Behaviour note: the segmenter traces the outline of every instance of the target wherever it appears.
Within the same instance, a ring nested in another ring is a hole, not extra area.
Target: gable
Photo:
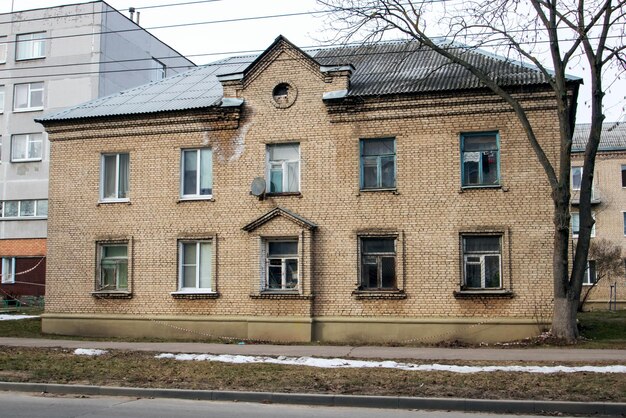
[[[280,207],[276,207],[260,217],[245,225],[242,229],[247,232],[252,232],[257,229],[278,217],[288,221],[302,229],[313,230],[317,228],[316,224],[293,212]]]

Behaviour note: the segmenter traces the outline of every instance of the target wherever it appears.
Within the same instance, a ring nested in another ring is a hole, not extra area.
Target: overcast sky
[[[278,17],[235,22],[214,23],[172,28],[150,29],[162,26],[216,21],[249,17],[270,16],[319,11],[319,7],[314,0],[217,0],[200,4],[141,9],[150,6],[177,3],[183,3],[188,0],[106,0],[106,2],[127,16],[129,7],[135,7],[140,13],[140,24],[183,55],[187,56],[197,64],[204,64],[227,56],[215,54],[254,50],[262,50],[269,46],[276,37],[281,34],[300,47],[314,46],[329,38],[329,33],[323,31],[326,26],[324,19],[319,15],[308,13],[304,15]],[[622,80],[610,88],[605,99],[605,111],[608,121],[614,121],[624,117],[624,107],[626,92],[626,81]],[[83,2],[79,0],[0,0],[0,13],[10,12],[12,7],[14,11],[76,3]],[[579,102],[578,123],[589,122],[586,89],[583,85]],[[585,77],[584,70],[580,68],[569,71],[574,75]]]

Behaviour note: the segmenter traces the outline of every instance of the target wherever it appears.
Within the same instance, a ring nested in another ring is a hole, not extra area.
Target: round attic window
[[[297,90],[291,83],[285,82],[279,82],[274,88],[272,92],[272,101],[274,105],[278,108],[287,108],[291,106],[295,102],[297,95]]]

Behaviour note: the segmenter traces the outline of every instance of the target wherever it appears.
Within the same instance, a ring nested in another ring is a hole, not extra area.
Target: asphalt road
[[[430,411],[408,411],[359,408],[301,406],[208,401],[197,401],[166,399],[153,399],[118,397],[91,397],[47,395],[33,395],[11,392],[0,392],[0,417],[23,418],[104,418],[112,417],[119,418],[173,418],[201,417],[220,418],[242,417],[267,418],[325,418],[329,417],[344,418],[373,418],[393,416],[395,418],[484,418],[506,417],[517,418],[532,417],[528,415],[501,415]]]

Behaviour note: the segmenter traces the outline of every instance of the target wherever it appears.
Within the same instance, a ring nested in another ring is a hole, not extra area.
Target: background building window
[[[594,260],[588,260],[587,267],[585,271],[585,273],[583,277],[583,285],[592,285],[597,282],[596,267],[596,261]]]
[[[396,237],[361,237],[360,240],[361,277],[360,282],[360,290],[397,290],[396,267]]]
[[[24,111],[39,110],[43,109],[44,83],[42,82],[37,82],[33,83],[16,84],[14,87],[14,111]]]
[[[38,161],[42,159],[43,149],[43,137],[41,133],[33,133],[31,134],[21,134],[13,135],[11,139],[11,161],[15,162]]]
[[[571,169],[571,186],[572,190],[580,190],[582,181],[583,167],[577,166],[573,166]]]
[[[47,217],[48,207],[48,200],[22,200],[20,201],[8,201],[0,202],[0,217],[12,218],[31,217]]]
[[[152,58],[152,62],[153,68],[152,72],[151,81],[158,81],[163,79],[166,78],[166,65],[160,61],[154,58]]]
[[[8,284],[15,283],[15,261],[16,261],[15,257],[2,257],[2,278],[1,283]]]
[[[396,159],[395,138],[385,138],[383,139],[360,139],[361,189],[392,189],[396,187]]]
[[[501,275],[501,236],[487,236],[480,235],[476,236],[462,236],[464,276],[464,286],[468,289],[493,289],[502,287]]]
[[[214,291],[212,276],[212,259],[213,247],[211,241],[185,241],[179,243],[179,291],[186,292],[202,291],[209,292]]]
[[[182,150],[182,197],[208,197],[212,196],[212,150],[206,149]]]
[[[30,33],[17,35],[16,40],[16,60],[21,60],[41,58],[45,57],[45,32],[39,32],[37,33]]]
[[[4,111],[5,93],[5,87],[4,85],[0,85],[0,113],[3,113]]]
[[[494,132],[488,132],[486,133],[467,133],[461,135],[462,171],[462,186],[491,186],[500,184],[499,169],[499,145],[498,134]]]
[[[2,64],[6,63],[7,57],[7,45],[8,47],[7,40],[7,36],[0,36],[0,64]]]
[[[292,290],[297,290],[299,279],[298,266],[299,262],[298,251],[298,239],[291,240],[270,240],[266,242],[266,250],[265,271],[266,279],[264,288],[269,291]]]
[[[100,273],[96,291],[128,291],[128,244],[102,244],[99,246],[100,252]]]
[[[575,212],[571,214],[571,224],[572,236],[573,238],[577,238],[579,234],[580,228],[580,220],[579,213]],[[594,224],[591,233],[591,237],[595,237],[595,222]],[[595,220],[595,214],[592,214],[592,216]]]
[[[621,165],[621,181],[622,187],[626,188],[626,165]]]
[[[102,157],[101,180],[101,200],[105,201],[126,200],[128,199],[129,183],[129,154],[125,153],[117,154],[104,154]]]
[[[267,177],[269,180],[269,193],[279,193],[300,192],[300,147],[298,143],[292,143],[290,144],[277,144],[267,145]]]

